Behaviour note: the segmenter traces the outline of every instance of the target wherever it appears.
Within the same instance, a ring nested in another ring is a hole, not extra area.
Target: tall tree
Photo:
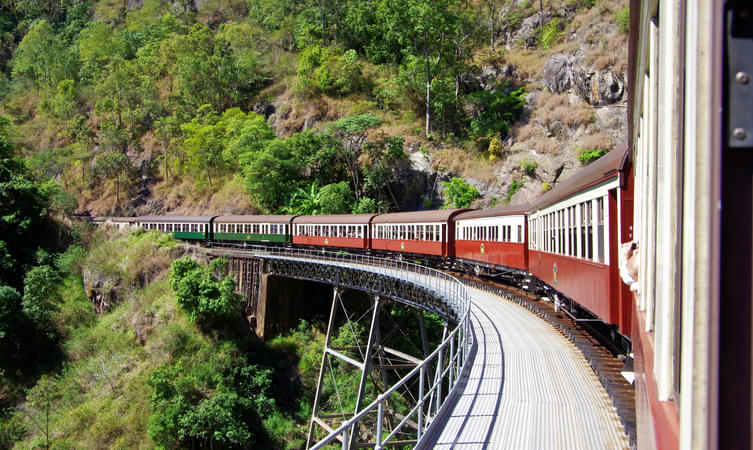
[[[346,166],[355,190],[356,201],[360,200],[361,182],[360,174],[361,170],[359,160],[363,151],[363,147],[367,139],[369,131],[379,126],[381,122],[379,118],[371,114],[364,114],[356,116],[348,117],[339,120],[330,125],[330,131],[337,137],[342,140],[343,145],[340,157]]]
[[[67,67],[66,50],[56,35],[51,25],[45,19],[33,24],[20,43],[14,55],[12,65],[12,71],[14,78],[25,78],[37,83],[41,86],[48,87],[55,87],[58,82],[71,77]]]

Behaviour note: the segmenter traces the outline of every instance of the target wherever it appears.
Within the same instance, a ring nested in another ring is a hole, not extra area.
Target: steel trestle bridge
[[[627,438],[605,391],[581,354],[550,326],[519,306],[465,286],[457,279],[443,272],[411,263],[343,252],[232,244],[212,244],[211,254],[233,258],[253,258],[263,263],[255,265],[268,275],[328,283],[334,287],[327,334],[310,426],[308,447],[315,449],[336,445],[346,449],[365,447],[381,448],[389,446],[495,448],[628,448]],[[417,358],[389,347],[381,331],[378,313],[388,299],[412,306],[419,312],[423,358]],[[334,325],[338,317],[354,320],[341,299],[343,289],[354,289],[369,293],[371,300],[370,309],[358,318],[365,321],[368,338],[354,347],[338,347],[334,339]],[[359,371],[357,397],[354,408],[346,414],[329,412],[322,402],[323,379],[329,374],[334,377],[333,362]],[[441,342],[434,348],[428,348],[423,312],[436,314],[445,322]],[[369,377],[382,380],[382,388],[367,394],[366,384]],[[385,376],[386,368],[403,367],[400,378]],[[394,411],[397,402],[403,407],[398,414]]]

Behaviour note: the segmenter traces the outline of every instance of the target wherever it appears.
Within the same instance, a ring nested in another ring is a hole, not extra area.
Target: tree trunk
[[[490,24],[489,28],[490,34],[490,44],[492,52],[495,48],[494,31],[494,20],[492,19],[494,18],[490,18]],[[493,17],[494,12],[493,14],[492,12],[492,17]]]
[[[425,52],[426,68],[426,103],[425,105],[426,109],[426,113],[425,134],[428,138],[430,131],[430,88],[431,80],[430,63],[428,53]]]
[[[540,27],[542,27],[543,29],[544,23],[544,19],[543,4],[543,0],[539,0],[540,6]]]

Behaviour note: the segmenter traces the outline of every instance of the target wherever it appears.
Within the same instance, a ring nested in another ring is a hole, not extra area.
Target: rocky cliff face
[[[576,158],[581,150],[600,148],[611,150],[627,140],[626,100],[625,96],[627,59],[626,36],[614,22],[615,12],[625,6],[618,2],[609,10],[604,6],[599,6],[577,13],[573,10],[560,11],[560,17],[569,24],[564,31],[567,35],[564,42],[547,53],[536,49],[530,50],[535,44],[535,32],[539,17],[535,15],[525,18],[517,31],[508,36],[504,63],[483,66],[481,74],[465,81],[485,89],[506,79],[527,87],[528,93],[525,115],[505,140],[501,161],[491,162],[495,180],[481,179],[471,172],[461,174],[469,182],[477,187],[483,196],[474,206],[484,207],[509,196],[511,204],[522,204],[534,200],[544,192],[581,170],[584,165]],[[542,64],[520,68],[517,63],[538,53]],[[518,185],[517,191],[510,196],[512,185]],[[530,171],[531,163],[535,163],[536,168]],[[517,58],[516,52],[526,56]]]
[[[423,141],[421,137],[408,137],[405,150],[410,156],[412,172],[410,194],[422,199],[441,197],[442,185],[436,181],[460,176],[477,187],[482,196],[473,206],[486,207],[509,200],[510,204],[528,203],[584,167],[577,157],[581,150],[601,148],[610,150],[625,142],[627,126],[625,93],[627,60],[626,35],[616,24],[616,13],[625,7],[626,1],[604,2],[590,8],[578,8],[578,2],[564,2],[559,8],[551,5],[544,15],[545,24],[556,20],[562,23],[559,40],[549,49],[537,48],[540,18],[538,12],[522,19],[515,30],[507,30],[497,38],[500,45],[492,57],[478,57],[479,71],[460,75],[460,87],[465,93],[490,89],[507,80],[517,86],[525,86],[528,93],[524,116],[502,143],[502,150],[491,158],[461,149],[452,149],[445,141]],[[337,119],[335,107],[322,100],[314,107],[305,107],[279,98],[269,103],[259,103],[254,109],[257,113],[264,114],[279,136],[287,136],[306,129],[316,128],[329,121]],[[448,159],[456,160],[487,159],[473,164],[447,163]],[[456,152],[455,157],[447,158],[447,152]],[[484,165],[482,175],[477,168]]]

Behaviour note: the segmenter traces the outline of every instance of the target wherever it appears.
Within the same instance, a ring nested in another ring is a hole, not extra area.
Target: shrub
[[[478,197],[479,193],[476,187],[469,184],[463,179],[455,176],[450,182],[442,181],[443,186],[445,187],[445,192],[448,202],[443,208],[469,208],[472,201]]]
[[[512,198],[520,189],[524,184],[524,181],[518,181],[517,179],[513,179],[513,180],[510,186],[509,186],[507,194],[505,200],[506,203],[510,203],[510,202]]]
[[[506,80],[491,91],[481,91],[471,94],[471,99],[476,105],[480,112],[477,116],[471,120],[470,127],[475,138],[485,141],[488,146],[488,141],[493,137],[505,138],[514,122],[518,120],[523,109],[526,93],[524,88],[514,89]]]
[[[532,161],[526,158],[521,161],[520,164],[521,169],[530,177],[534,177],[535,175],[535,170],[537,169],[538,165],[535,161]]]
[[[585,165],[587,165],[598,159],[609,152],[607,151],[609,150],[598,148],[594,149],[580,149],[579,148],[580,152],[577,158],[580,161]]]
[[[321,188],[320,193],[320,210],[322,214],[343,214],[349,212],[353,207],[354,196],[348,181],[344,181],[327,185]]]
[[[564,25],[560,19],[554,18],[539,31],[538,36],[538,46],[544,49],[550,48],[560,39]]]
[[[178,304],[189,313],[192,320],[203,324],[215,324],[237,315],[241,302],[239,296],[234,293],[235,285],[234,281],[229,275],[221,279],[217,275],[219,263],[213,262],[208,269],[204,269],[194,260],[189,257],[185,257],[175,261],[171,267],[171,285],[176,294]]]
[[[543,182],[541,186],[541,188],[543,192],[547,192],[551,190],[552,188],[551,184],[547,182]]]
[[[378,211],[377,204],[375,200],[369,197],[362,197],[359,201],[357,205],[355,205],[352,211],[353,214],[357,214],[374,213]]]
[[[626,7],[622,9],[616,13],[616,22],[620,31],[626,35],[629,30],[629,23],[630,19],[629,14],[629,9],[626,5]]]
[[[489,155],[489,161],[495,161],[503,155],[504,149],[503,145],[497,137],[494,137],[490,140],[488,149]]]

